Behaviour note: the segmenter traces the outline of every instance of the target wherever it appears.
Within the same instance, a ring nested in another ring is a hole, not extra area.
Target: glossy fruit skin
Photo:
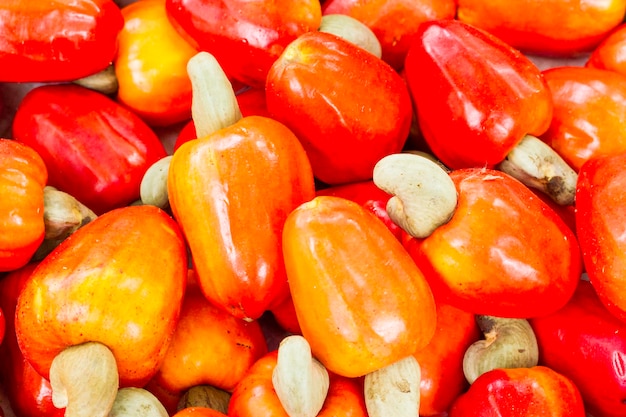
[[[553,118],[549,129],[539,137],[548,144],[577,172],[585,161],[595,156],[611,154],[626,151],[626,76],[612,71],[593,68],[566,66],[544,70],[543,74],[552,94],[554,106]]]
[[[123,7],[124,26],[118,37],[119,48],[114,62],[116,75],[118,82],[117,100],[132,110],[151,126],[166,126],[185,121],[191,117],[192,88],[187,71],[187,63],[198,51],[174,29],[168,18],[165,8],[165,0],[141,0]]]
[[[41,375],[48,378],[51,361],[64,348],[89,341],[101,342],[110,348],[117,361],[121,386],[142,386],[155,374],[165,354],[177,322],[185,288],[187,269],[187,256],[183,237],[175,221],[163,211],[153,206],[130,206],[110,211],[77,230],[43,260],[29,278],[18,298],[15,323],[19,346],[26,358]],[[144,256],[150,254],[149,260]]]
[[[585,64],[586,67],[610,70],[626,75],[626,60],[621,52],[626,42],[626,24],[621,24],[603,39],[601,43],[594,48]]]
[[[196,129],[195,128],[195,124],[193,120],[189,120],[181,129],[178,133],[175,140],[173,147],[173,153],[183,144],[192,140],[197,139]]]
[[[576,194],[576,216],[577,232],[586,271],[601,300],[614,315],[626,322],[626,296],[624,292],[626,281],[623,273],[626,261],[624,254],[625,247],[622,236],[626,219],[626,195],[624,188],[626,181],[623,165],[626,161],[626,152],[613,155],[593,158],[583,165],[579,173]]]
[[[288,214],[300,204],[314,198],[315,188],[311,167],[304,149],[292,132],[280,122],[261,116],[249,116],[208,136],[185,143],[174,153],[169,170],[168,186],[171,208],[188,241],[200,287],[210,301],[238,318],[255,319],[288,296],[289,292],[283,261],[281,236],[283,224]]]
[[[322,8],[323,15],[334,14],[343,14],[348,15],[360,21],[370,28],[380,42],[382,51],[382,59],[397,70],[401,70],[404,65],[404,59],[419,25],[426,21],[440,19],[451,19],[455,17],[457,3],[453,0],[395,0],[391,1],[379,0],[370,1],[346,0],[326,0]]]
[[[16,140],[32,147],[44,160],[49,172],[48,184],[70,194],[99,215],[110,210],[128,205],[139,198],[140,183],[146,170],[154,163],[167,155],[163,145],[153,130],[134,113],[105,95],[77,85],[67,84],[39,86],[29,91],[19,105],[13,123],[13,135]]]
[[[0,4],[0,82],[31,82],[70,81],[96,73],[106,68],[112,61],[117,49],[117,36],[123,25],[123,19],[119,8],[113,0],[60,0],[52,2],[45,0],[8,0]]]
[[[167,352],[159,369],[153,380],[169,391],[182,393],[193,386],[208,385],[230,392],[256,360],[268,352],[263,332],[258,321],[247,322],[239,319],[211,304],[202,293],[198,284],[188,284],[177,326]]]
[[[348,377],[362,376],[404,358],[427,344],[435,333],[436,321],[436,308],[432,293],[424,277],[402,245],[382,222],[360,205],[344,198],[331,196],[319,196],[291,212],[285,224],[283,232],[283,249],[292,298],[302,333],[309,342],[313,355],[332,372]]]
[[[239,91],[236,91],[236,98],[241,112],[244,117],[253,115],[271,117],[267,107],[265,92],[264,88],[257,88],[251,87],[249,88],[244,88]]]
[[[292,298],[289,296],[286,300],[271,309],[271,312],[279,327],[288,333],[302,335],[302,332],[297,317]]]
[[[437,329],[429,344],[415,352],[413,355],[419,363],[421,372],[419,415],[423,417],[428,416],[437,416],[447,411],[455,399],[464,392],[469,386],[463,371],[463,359],[465,352],[470,345],[481,338],[481,333],[475,321],[475,315],[442,302],[437,302]]]
[[[387,155],[401,150],[408,136],[412,117],[412,105],[406,84],[395,70],[383,61],[359,47],[333,34],[321,32],[307,32],[290,44],[272,66],[268,74],[266,86],[267,107],[271,115],[289,127],[301,141],[309,156],[316,178],[329,185],[343,184],[371,179],[373,167],[378,160]]]
[[[0,346],[0,383],[12,410],[16,416],[25,417],[62,417],[65,413],[65,409],[56,408],[52,402],[52,391],[49,381],[36,372],[32,366],[24,357],[19,348],[15,332],[14,320],[9,320],[7,324],[7,331],[5,340]],[[9,317],[14,317],[18,297],[25,283],[36,267],[38,263],[29,263],[23,267],[10,272],[0,280],[0,306]]]
[[[43,240],[45,231],[44,220],[44,209],[43,190],[48,180],[48,171],[42,159],[36,151],[30,147],[9,139],[0,139],[0,193],[2,197],[0,204],[0,222],[2,229],[0,236],[0,272],[18,269],[28,262]]]
[[[305,32],[317,30],[321,21],[321,7],[318,0],[305,0],[297,2],[288,2],[253,0],[229,0],[217,2],[210,0],[167,0],[166,5],[168,15],[176,29],[200,50],[209,52],[216,58],[228,76],[250,86],[262,87],[270,67],[289,43]]]
[[[514,47],[530,54],[566,57],[576,56],[590,51],[596,46],[617,26],[621,23],[626,11],[626,0],[611,0],[600,2],[589,2],[578,0],[506,0],[458,0],[457,19],[488,31]]]
[[[277,362],[277,350],[272,350],[257,361],[250,369],[247,374],[237,386],[233,392],[229,405],[228,416],[233,417],[254,417],[258,416],[275,417],[288,417],[275,392],[272,382],[272,374]],[[330,373],[330,382],[328,394],[324,404],[317,417],[367,417],[367,413],[364,400],[362,382],[358,379],[346,378]]]
[[[576,232],[576,209],[575,204],[567,205],[561,205],[554,201],[549,195],[542,191],[538,189],[533,188],[529,188],[537,197],[547,204],[551,207],[575,234]]]
[[[428,238],[408,240],[405,245],[426,277],[437,297],[459,308],[475,313],[502,317],[525,318],[548,314],[562,307],[573,294],[582,271],[580,249],[575,235],[560,217],[523,184],[503,172],[478,167],[452,171],[450,175],[458,190],[457,209],[449,222],[439,227]]]
[[[585,410],[579,390],[570,379],[551,369],[543,366],[536,366],[531,368],[497,369],[488,372],[477,378],[466,393],[457,398],[449,412],[449,417],[526,417],[530,416],[543,417],[585,417]]]
[[[539,135],[545,132],[550,124],[552,109],[551,95],[540,71],[531,61],[509,45],[487,33],[457,20],[439,20],[422,23],[406,57],[405,74],[415,106],[419,126],[426,142],[435,156],[451,169],[474,167],[491,167],[500,162],[526,134]]]
[[[373,180],[362,181],[319,189],[316,194],[319,195],[328,195],[342,197],[358,203],[378,217],[390,230],[400,240],[403,230],[389,217],[386,208],[386,204],[392,196],[376,186]]]
[[[588,412],[595,416],[612,417],[623,416],[626,411],[626,382],[624,378],[624,352],[626,352],[626,325],[607,310],[598,297],[591,283],[582,279],[574,295],[567,305],[553,314],[532,319],[530,323],[537,338],[539,349],[540,363],[570,378],[578,387],[585,402]]]

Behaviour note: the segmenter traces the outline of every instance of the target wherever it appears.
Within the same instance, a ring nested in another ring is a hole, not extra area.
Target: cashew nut
[[[325,367],[312,356],[309,343],[305,338],[299,335],[292,335],[284,338],[279,345],[277,363],[272,375],[272,382],[277,395],[287,414],[291,417],[316,417],[323,405],[329,389],[329,375]]]
[[[387,210],[391,219],[409,234],[417,238],[424,238],[428,236],[438,227],[449,221],[455,210],[457,202],[457,191],[454,183],[447,172],[443,170],[439,164],[430,159],[417,154],[407,153],[399,153],[384,157],[375,165],[373,173],[373,181],[379,188],[392,195],[387,204]]]
[[[418,155],[426,158],[434,162],[443,169],[447,173],[451,172],[451,169],[450,169],[432,154],[428,152],[419,150],[415,150],[414,149],[410,150],[407,150],[403,152],[406,153]]]
[[[108,95],[114,94],[118,91],[119,85],[115,71],[115,67],[112,63],[103,70],[96,73],[73,81],[76,84],[102,93]]]
[[[500,318],[491,316],[477,315],[476,320],[485,338],[475,342],[466,350],[463,361],[463,368],[466,379],[471,383],[485,372],[498,368],[513,368],[532,367],[538,365],[538,344],[534,332],[527,319],[507,318]]]
[[[187,70],[192,86],[192,116],[196,130],[197,137],[201,138],[209,135],[218,130],[232,125],[241,119],[242,115],[231,83],[218,62],[212,54],[203,51],[196,54],[188,61]]]
[[[370,28],[358,20],[350,16],[342,14],[328,14],[322,16],[321,23],[317,31],[334,34],[366,50],[379,58],[382,56],[382,50],[380,42],[376,36]]]
[[[196,407],[210,408],[226,414],[228,413],[228,408],[231,396],[231,393],[209,385],[198,385],[190,388],[183,394],[177,406],[177,410],[179,411],[185,408]]]
[[[578,175],[561,157],[556,151],[543,141],[531,135],[526,135],[498,166],[500,170],[516,178],[527,186],[540,190],[549,196],[552,200],[561,205],[570,205],[574,203],[577,179]]]
[[[364,379],[364,391],[366,408],[369,417],[418,417],[420,401],[420,393],[421,371],[419,364],[414,356],[409,356],[401,360],[385,367],[367,374]]]
[[[153,165],[148,168],[143,177],[140,186],[140,195],[142,203],[148,205],[153,205],[163,209],[167,208],[169,204],[167,181],[170,163],[173,156],[169,155],[157,161]]]
[[[68,193],[59,190],[51,186],[46,186],[44,189],[44,217],[45,235],[44,240],[37,250],[33,257],[34,260],[41,260],[46,256],[57,246],[64,240],[81,227],[94,220],[97,216],[95,213]]]
[[[80,345],[71,346],[65,349],[54,358],[50,370],[50,382],[52,390],[52,402],[56,408],[65,408],[65,417],[107,417],[113,406],[119,387],[119,376],[116,361],[110,349],[101,343],[95,342],[88,342]]]
[[[130,387],[119,389],[112,408],[108,417],[169,417],[169,414],[161,402],[150,392],[142,388]]]

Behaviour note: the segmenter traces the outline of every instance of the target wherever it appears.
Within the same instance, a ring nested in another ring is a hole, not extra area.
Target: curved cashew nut
[[[119,377],[116,360],[110,349],[102,343],[96,342],[89,342],[66,348],[54,358],[50,370],[50,382],[52,390],[52,400],[55,407],[66,409],[65,416],[70,417],[107,417],[114,403],[119,387]]]
[[[466,350],[463,361],[463,368],[466,379],[471,383],[482,374],[495,368],[512,368],[531,367],[538,364],[538,344],[534,332],[527,319],[505,318],[479,315],[475,318],[485,338],[475,342]]]
[[[430,235],[436,228],[449,221],[455,210],[457,202],[457,191],[454,183],[447,173],[435,162],[425,157],[410,153],[391,154],[383,158],[374,166],[373,181],[379,188],[392,195],[387,204],[387,210],[391,219],[409,234],[417,238],[424,238]]]

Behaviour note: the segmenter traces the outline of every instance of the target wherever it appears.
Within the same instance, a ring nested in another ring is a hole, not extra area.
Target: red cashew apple
[[[205,295],[216,305],[239,318],[256,319],[269,309],[287,298],[289,290],[283,262],[281,235],[284,221],[291,210],[314,196],[314,182],[308,158],[301,144],[291,131],[281,123],[269,118],[260,116],[249,116],[208,136],[187,142],[174,153],[169,172],[168,185],[171,208],[188,241],[200,287]]]
[[[128,206],[107,212],[72,234],[43,259],[26,281],[18,297],[15,316],[15,329],[20,349],[39,374],[49,379],[52,385],[55,406],[67,408],[66,415],[108,415],[119,386],[143,386],[157,371],[165,355],[178,319],[187,277],[187,255],[183,237],[178,225],[167,213],[153,206]],[[146,263],[146,253],[151,258]]]
[[[535,64],[517,50],[490,34],[471,25],[455,20],[448,19],[426,22],[422,24],[407,54],[405,66],[405,74],[415,106],[420,131],[435,156],[451,169],[474,167],[492,167],[502,161],[526,134],[539,135],[547,130],[552,116],[552,99],[542,74]]]
[[[270,2],[259,0],[232,0],[216,2],[208,0],[166,0],[166,8],[169,18],[178,31],[199,50],[208,52],[215,56],[229,78],[237,80],[247,85],[262,87],[265,82],[268,70],[290,42],[306,32],[318,30],[321,20],[321,7],[318,0],[304,0],[296,2]]]
[[[454,18],[456,11],[456,4],[454,0],[381,0],[369,1],[347,0],[325,0],[322,6],[323,15],[336,14],[344,14],[352,17],[363,23],[372,30],[380,42],[382,51],[382,59],[397,70],[401,70],[408,50],[420,24],[426,21],[446,18],[450,19]]]
[[[593,157],[626,151],[626,130],[623,126],[626,122],[626,75],[607,70],[585,67],[562,66],[545,70],[543,74],[551,92],[554,107],[552,120],[549,129],[539,137],[553,148],[577,172],[585,162]],[[585,100],[579,100],[583,95]]]
[[[626,348],[626,324],[610,313],[602,303],[590,282],[581,280],[575,293],[566,306],[551,314],[531,319],[530,323],[538,341],[540,363],[570,378],[579,389],[588,411],[594,416],[615,417],[622,416],[626,411],[626,381],[624,377],[624,368]]]
[[[383,156],[400,151],[407,139],[412,119],[412,107],[406,84],[395,70],[385,62],[358,46],[333,34],[321,32],[309,32],[300,36],[290,44],[270,68],[265,87],[269,114],[290,128],[302,143],[307,152],[316,178],[325,183],[335,185],[371,179],[374,165]]]
[[[348,377],[362,376],[392,364],[412,354],[431,340],[436,328],[436,308],[432,293],[422,273],[398,240],[380,220],[357,203],[340,197],[319,196],[292,211],[288,217],[283,230],[283,250],[293,303],[303,336],[309,341],[313,354],[329,371]]]
[[[463,372],[463,358],[466,350],[471,344],[480,339],[480,331],[475,320],[476,315],[442,302],[437,302],[437,329],[429,344],[413,353],[421,368],[420,399],[419,412],[420,416],[437,416],[447,411],[454,400],[469,388]]]
[[[593,158],[584,164],[579,173],[576,194],[576,227],[586,271],[603,304],[617,317],[626,322],[626,280],[623,272],[626,265],[625,247],[622,236],[625,231],[626,211],[625,198],[626,174],[622,166],[626,160],[626,152]]]
[[[9,271],[18,269],[27,264],[39,246],[43,242],[45,233],[44,214],[44,190],[48,177],[48,171],[44,162],[37,152],[31,147],[9,139],[0,139],[0,187],[3,197],[0,203],[0,223],[3,229],[0,235],[0,271]]]
[[[501,171],[479,168],[453,170],[450,175],[458,191],[458,203],[452,218],[424,239],[407,239],[404,243],[429,282],[434,293],[453,306],[478,314],[516,318],[525,318],[548,314],[561,308],[573,294],[582,272],[580,249],[575,235],[558,214],[519,181]]]
[[[102,214],[112,209],[128,205],[140,197],[140,184],[144,174],[153,163],[166,156],[164,147],[155,132],[136,114],[104,94],[73,84],[41,85],[29,91],[19,105],[12,126],[14,139],[31,147],[43,158],[48,169],[50,185],[70,194],[97,214]]]
[[[64,0],[51,2],[46,0],[30,0],[26,2],[18,1],[5,1],[0,6],[0,19],[3,23],[0,27],[0,82],[32,82],[71,81],[94,74],[106,68],[112,62],[117,50],[117,37],[123,25],[123,19],[118,5],[112,0]]]
[[[187,285],[179,319],[167,352],[158,371],[151,381],[171,392],[182,394],[185,391],[197,385],[208,385],[227,391],[232,391],[255,361],[267,352],[267,346],[259,321],[247,322],[235,317],[209,302],[202,293],[197,283],[193,282]]]
[[[566,0],[458,0],[457,19],[486,30],[514,47],[527,53],[550,56],[573,57],[590,51],[596,46],[621,23],[626,11],[626,2],[622,0],[611,0],[600,2],[586,2]]]
[[[40,375],[24,357],[19,347],[15,331],[14,321],[10,320],[7,324],[5,340],[0,345],[0,382],[12,411],[19,417],[63,417],[65,409],[55,407],[52,401],[52,389],[49,381]],[[13,318],[14,316],[18,297],[25,283],[38,265],[36,262],[32,262],[19,269],[12,271],[0,279],[0,308]]]
[[[586,417],[585,411],[581,395],[578,389],[570,379],[547,367],[541,366],[536,366],[529,368],[497,369],[486,372],[473,382],[467,392],[459,396],[452,405],[449,411],[449,417],[526,417],[530,416],[555,417]]]

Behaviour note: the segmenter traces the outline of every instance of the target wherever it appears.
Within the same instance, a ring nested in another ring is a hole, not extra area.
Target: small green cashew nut
[[[386,209],[391,219],[409,234],[417,238],[424,238],[428,236],[438,227],[448,222],[454,213],[457,203],[457,191],[454,183],[446,171],[442,169],[440,165],[430,159],[417,154],[409,153],[399,153],[386,156],[377,162],[374,168],[373,175],[373,180],[377,187],[388,193],[393,195],[388,201]]]

